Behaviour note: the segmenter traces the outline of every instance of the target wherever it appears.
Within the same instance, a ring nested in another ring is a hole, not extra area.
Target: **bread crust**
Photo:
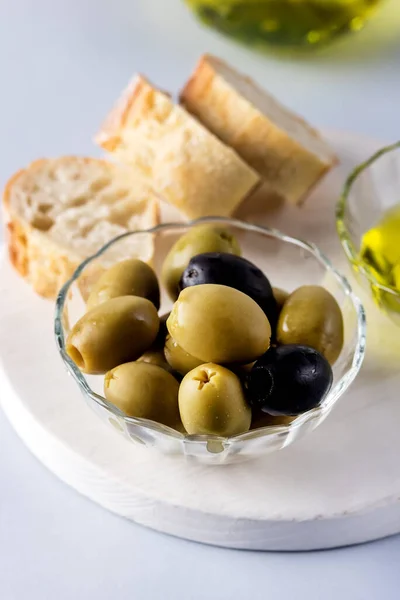
[[[302,203],[316,183],[336,164],[337,158],[332,152],[329,157],[322,157],[308,150],[264,114],[245,97],[235,90],[218,71],[218,67],[229,72],[240,82],[250,87],[255,93],[263,95],[276,105],[277,101],[260,88],[251,78],[239,74],[221,60],[205,53],[200,59],[194,72],[181,92],[180,99],[182,105],[227,144],[231,145],[275,190],[279,194],[295,205]],[[319,145],[324,143],[319,133],[302,118],[279,105],[280,109],[296,127],[307,130],[307,134],[312,136]]]
[[[223,143],[181,107],[173,104],[169,96],[157,89],[142,76],[138,76],[128,86],[94,139],[104,149],[114,154],[116,160],[140,171],[151,183],[158,195],[176,207],[189,218],[213,215],[231,215],[240,203],[260,182],[259,176],[230,148]]]
[[[131,80],[126,88],[121,95],[116,104],[107,116],[98,133],[95,137],[95,141],[104,149],[112,153],[121,142],[121,134],[127,122],[135,107],[136,100],[148,91],[148,85],[146,80],[142,75],[137,75]]]
[[[47,159],[37,159],[27,167],[18,171],[8,180],[3,193],[2,203],[9,259],[16,270],[32,287],[37,294],[49,299],[55,299],[62,285],[71,277],[83,258],[75,254],[69,250],[67,251],[42,232],[26,221],[12,209],[10,200],[14,186],[18,186],[18,180],[28,171],[38,169],[47,162]],[[158,203],[152,202],[151,207],[150,220],[153,227],[160,222],[160,209]],[[98,163],[108,170],[112,169],[112,165],[106,161],[87,157],[78,157],[85,163]],[[75,161],[77,157],[67,156],[61,160],[68,161]]]

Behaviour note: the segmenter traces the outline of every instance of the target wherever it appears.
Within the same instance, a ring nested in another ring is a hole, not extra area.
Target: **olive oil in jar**
[[[267,45],[306,47],[326,43],[347,32],[360,30],[384,0],[186,0],[187,4],[195,11],[202,21],[223,33],[234,37],[250,45],[258,46]]]
[[[363,235],[360,252],[360,262],[376,279],[381,284],[388,288],[392,288],[400,293],[400,204],[389,210],[377,224],[376,226],[368,231]]]

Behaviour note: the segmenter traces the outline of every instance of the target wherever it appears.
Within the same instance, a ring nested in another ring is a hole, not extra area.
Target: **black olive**
[[[327,360],[317,351],[307,346],[293,345],[287,345],[278,347],[270,348],[254,365],[247,379],[248,401],[253,408],[272,415],[297,415],[312,409],[321,404],[331,387],[333,380],[333,375],[331,367]]]
[[[274,331],[277,319],[278,311],[277,304],[269,280],[259,268],[249,261],[239,256],[226,253],[211,252],[197,255],[191,259],[180,280],[180,291],[191,286],[206,284],[218,284],[234,288],[244,293],[253,299],[262,309],[270,321],[271,327]]]

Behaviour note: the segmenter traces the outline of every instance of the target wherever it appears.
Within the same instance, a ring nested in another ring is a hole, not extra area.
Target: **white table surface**
[[[135,70],[141,70],[162,87],[177,91],[204,50],[221,55],[252,75],[292,107],[319,126],[352,130],[388,140],[400,138],[398,115],[400,101],[400,11],[389,10],[356,39],[309,59],[284,60],[271,56],[258,56],[199,27],[177,0],[14,0],[0,0],[0,185],[14,171],[36,157],[74,153],[97,153],[90,139],[121,88]],[[0,599],[9,600],[131,599],[222,600],[233,598],[278,598],[282,600],[393,600],[398,598],[400,538],[393,538],[361,547],[308,554],[261,554],[223,550],[173,539],[125,522],[83,499],[49,474],[26,450],[0,412]]]

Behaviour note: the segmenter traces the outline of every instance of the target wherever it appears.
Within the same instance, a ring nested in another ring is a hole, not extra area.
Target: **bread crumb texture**
[[[242,201],[259,182],[259,175],[243,161],[234,150],[227,146],[182,107],[173,104],[169,96],[158,90],[142,77],[138,77],[129,85],[96,138],[97,142],[105,149],[111,152],[118,163],[128,165],[149,181],[159,195],[190,218],[214,215],[230,215]]]
[[[46,159],[38,160],[16,174],[7,184],[3,198],[3,206],[7,228],[9,253],[11,261],[20,274],[29,281],[37,292],[44,296],[53,298],[81,261],[97,251],[115,236],[131,231],[151,228],[159,222],[159,208],[158,201],[151,189],[128,169],[105,161],[81,157],[63,157],[58,159]],[[137,256],[147,261],[152,260],[153,242],[149,233],[130,238],[108,251],[103,260],[105,265],[129,256]]]

